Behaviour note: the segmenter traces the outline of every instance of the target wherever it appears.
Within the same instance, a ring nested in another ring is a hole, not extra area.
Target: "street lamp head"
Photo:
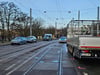
[[[58,18],[55,19],[58,20]]]
[[[45,14],[47,11],[44,11]]]
[[[71,13],[71,11],[68,11],[68,13]]]

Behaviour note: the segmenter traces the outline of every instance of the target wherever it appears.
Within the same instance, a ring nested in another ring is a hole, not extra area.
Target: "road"
[[[30,43],[23,45],[12,45],[0,46],[0,75],[99,75],[100,73],[100,60],[88,60],[90,59],[81,60],[73,58],[70,53],[68,53],[66,44],[64,43],[58,43],[57,39],[52,41],[43,41],[35,43]]]

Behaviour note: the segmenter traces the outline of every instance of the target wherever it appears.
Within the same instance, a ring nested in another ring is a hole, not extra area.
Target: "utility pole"
[[[99,11],[100,7],[98,5],[97,10],[97,20],[99,20]]]
[[[79,28],[80,24],[80,11],[78,11],[78,34],[80,32]]]
[[[80,20],[80,9],[78,12],[78,20]]]
[[[30,36],[32,36],[32,9],[30,7]]]
[[[97,8],[97,35],[99,35],[99,5]]]
[[[57,22],[55,22],[55,35],[57,39]]]
[[[74,18],[72,18],[72,33],[73,35],[75,30],[74,25]],[[74,38],[74,35],[73,36]]]

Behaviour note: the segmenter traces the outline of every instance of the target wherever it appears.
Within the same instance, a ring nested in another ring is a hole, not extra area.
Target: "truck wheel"
[[[71,54],[68,43],[67,45],[67,48],[69,53]]]
[[[74,58],[75,56],[75,51],[73,49],[73,53],[72,54]]]
[[[72,52],[73,57],[76,57],[75,48],[73,48],[73,54]]]
[[[79,59],[79,57],[77,55],[77,48],[75,48],[74,47],[73,52],[72,54],[75,59]]]

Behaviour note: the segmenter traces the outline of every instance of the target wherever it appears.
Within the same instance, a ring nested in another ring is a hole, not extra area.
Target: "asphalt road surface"
[[[54,41],[43,41],[35,43],[31,43],[23,45],[16,45],[0,46],[0,75],[100,75],[100,60],[98,59],[93,60],[89,59],[80,60],[78,59],[73,58],[69,52],[68,54],[66,43],[60,43],[56,40],[52,40]]]

